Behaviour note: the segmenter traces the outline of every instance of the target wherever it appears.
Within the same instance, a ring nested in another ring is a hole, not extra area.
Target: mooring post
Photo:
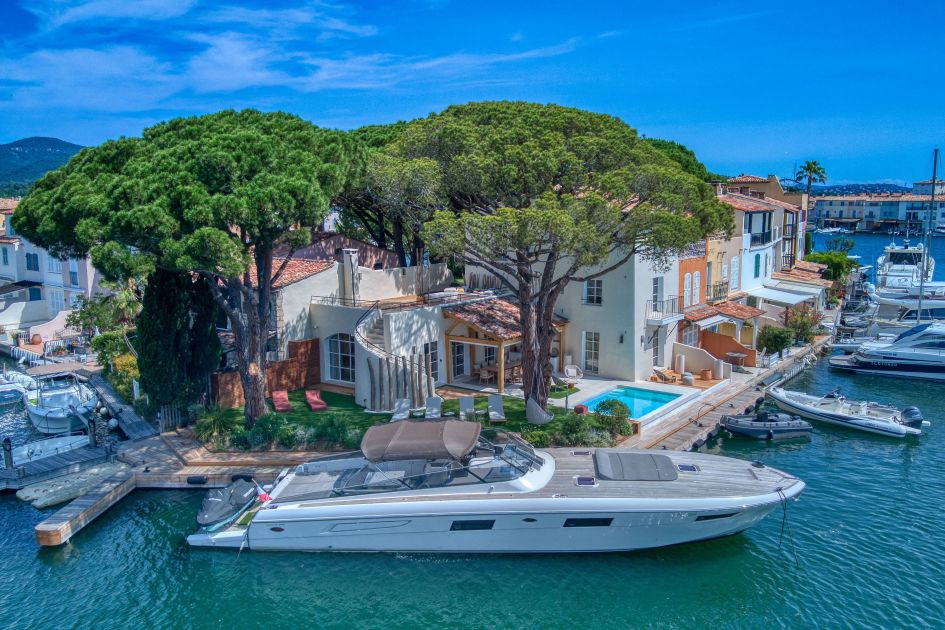
[[[97,445],[97,430],[96,423],[97,425],[97,420],[93,412],[92,414],[89,414],[88,424],[89,438],[89,447],[94,449]]]
[[[4,437],[2,442],[3,454],[4,465],[7,470],[12,470],[13,468],[12,443],[10,437]]]

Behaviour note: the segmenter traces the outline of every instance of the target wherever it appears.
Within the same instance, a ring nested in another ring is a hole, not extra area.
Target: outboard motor
[[[916,406],[911,406],[904,409],[901,414],[901,422],[907,426],[917,429],[921,429],[923,425],[924,419],[920,410]]]

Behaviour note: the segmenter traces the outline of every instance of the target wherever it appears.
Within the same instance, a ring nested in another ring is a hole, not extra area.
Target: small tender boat
[[[205,532],[212,532],[233,522],[256,502],[258,494],[255,484],[242,478],[237,478],[224,488],[213,489],[208,492],[202,503],[201,509],[197,516],[197,522]]]
[[[18,466],[34,461],[66,452],[88,445],[89,437],[84,434],[75,434],[71,435],[60,436],[34,441],[12,449],[13,465]]]
[[[812,431],[811,424],[791,414],[762,410],[755,413],[750,413],[739,415],[726,415],[721,418],[721,426],[732,433],[757,439],[776,440],[809,437]]]
[[[813,420],[887,436],[902,437],[913,435],[921,435],[923,426],[930,426],[917,407],[908,407],[902,410],[897,408],[873,402],[853,401],[846,400],[838,388],[825,396],[820,397],[798,392],[785,390],[779,387],[771,387],[766,392],[767,396],[781,409]]]
[[[92,389],[80,381],[72,374],[54,374],[39,379],[37,389],[26,392],[25,400],[28,414],[33,425],[37,430],[48,435],[55,435],[82,430],[86,428],[85,416],[94,409],[97,403],[97,397]]]

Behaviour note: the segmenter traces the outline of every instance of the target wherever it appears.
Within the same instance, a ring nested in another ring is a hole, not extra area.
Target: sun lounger
[[[475,409],[475,399],[471,396],[463,396],[459,398],[459,415],[461,420],[465,420],[472,421],[476,420]]]
[[[662,383],[675,383],[677,379],[676,376],[668,373],[662,368],[654,368],[653,371],[654,373]]]
[[[293,410],[288,398],[288,392],[285,390],[274,390],[271,395],[273,405],[275,412],[288,412]]]
[[[306,390],[306,401],[312,411],[322,411],[328,408],[327,404],[320,398],[320,390]]]
[[[410,414],[410,399],[395,399],[393,414],[391,418],[391,422],[408,419]]]
[[[426,405],[425,418],[431,419],[442,418],[442,405],[443,399],[438,396],[431,396],[427,398]]]
[[[489,419],[490,423],[502,423],[506,422],[506,418],[503,403],[502,396],[497,394],[490,394],[488,397],[488,401]]]

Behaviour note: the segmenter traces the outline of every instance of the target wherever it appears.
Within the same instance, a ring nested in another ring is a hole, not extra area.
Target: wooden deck
[[[0,469],[0,489],[17,490],[31,484],[62,476],[79,472],[89,467],[106,461],[108,457],[107,449],[101,446],[94,448],[84,447],[24,464],[13,469]]]
[[[121,429],[130,441],[140,440],[157,434],[157,430],[137,415],[133,407],[124,403],[111,386],[102,376],[96,374],[89,377],[89,385],[95,389],[100,400],[105,403],[111,413],[117,420]]]

